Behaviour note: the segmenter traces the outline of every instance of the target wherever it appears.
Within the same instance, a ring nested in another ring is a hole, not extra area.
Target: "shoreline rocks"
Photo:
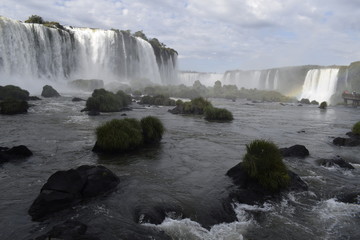
[[[49,85],[45,85],[43,88],[41,95],[43,97],[47,98],[60,97],[60,95],[53,87]]]
[[[351,170],[355,169],[351,164],[347,162],[343,159],[341,157],[337,156],[336,158],[332,159],[321,159],[317,160],[317,163],[322,166],[326,167],[330,167],[337,166],[344,169]]]

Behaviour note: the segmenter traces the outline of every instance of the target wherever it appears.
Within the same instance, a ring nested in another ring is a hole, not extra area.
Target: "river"
[[[337,202],[334,197],[340,193],[359,191],[360,147],[338,147],[332,144],[333,137],[344,136],[359,119],[359,109],[342,106],[330,107],[325,111],[313,106],[281,105],[277,103],[252,103],[245,100],[230,101],[221,99],[210,99],[215,107],[224,107],[233,112],[234,120],[230,123],[207,122],[200,117],[174,115],[166,111],[171,107],[142,107],[134,104],[135,109],[126,113],[128,117],[140,118],[150,115],[158,116],[165,125],[166,131],[159,147],[148,147],[138,152],[114,156],[99,155],[91,151],[95,141],[95,128],[106,121],[115,118],[123,118],[122,113],[110,113],[97,116],[89,116],[79,111],[85,106],[84,102],[71,102],[71,93],[62,97],[31,102],[32,106],[27,114],[10,116],[0,115],[0,146],[26,145],[35,154],[28,159],[9,162],[0,165],[0,239],[31,239],[47,232],[51,227],[68,219],[79,220],[89,226],[89,231],[102,239],[124,239],[133,234],[134,239],[158,239],[145,230],[152,228],[163,231],[174,239],[222,239],[226,240],[255,239],[360,239],[360,205]],[[216,224],[209,228],[203,227],[198,222],[212,222],[212,211],[221,205],[221,200],[227,196],[233,184],[224,173],[239,162],[245,153],[245,145],[259,138],[272,141],[280,147],[289,147],[296,144],[305,145],[310,152],[310,156],[304,159],[292,158],[283,159],[287,166],[301,177],[309,186],[309,192],[290,193],[279,202],[270,202],[260,206],[233,204],[239,220],[231,223]],[[67,170],[86,164],[103,164],[121,178],[121,182],[116,190],[108,196],[97,198],[56,214],[42,223],[32,222],[27,212],[31,204],[50,175],[59,170]],[[137,225],[135,210],[161,204],[172,204],[181,207],[183,215],[170,214],[161,225],[145,224]],[[328,168],[317,165],[315,160],[322,158],[331,158],[339,155],[354,166],[356,170],[345,170],[335,167]]]

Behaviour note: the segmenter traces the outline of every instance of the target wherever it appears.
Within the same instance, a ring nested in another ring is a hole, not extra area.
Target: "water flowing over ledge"
[[[87,79],[101,79],[108,82],[115,81],[125,82],[138,81],[150,81],[156,84],[167,84],[176,82],[177,72],[177,54],[161,51],[156,54],[151,44],[143,39],[131,36],[129,33],[117,30],[103,30],[99,29],[67,27],[63,30],[46,27],[40,24],[23,23],[0,16],[0,78],[12,82],[14,78],[19,82],[41,79],[45,81],[60,82],[66,80],[72,80],[80,78]]]

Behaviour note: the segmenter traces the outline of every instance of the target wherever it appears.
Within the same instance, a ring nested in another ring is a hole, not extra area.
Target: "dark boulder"
[[[42,100],[42,99],[36,96],[29,96],[28,100],[31,101],[37,101]]]
[[[305,146],[301,145],[294,145],[288,148],[283,148],[279,149],[283,157],[299,157],[304,158],[308,156],[309,156],[309,152],[307,148]]]
[[[311,104],[310,100],[305,98],[302,98],[299,102],[302,104]]]
[[[110,191],[116,187],[120,181],[119,178],[106,168],[102,166],[89,166],[85,165],[78,167],[76,170],[72,169],[65,171],[58,171],[51,176],[42,188],[38,196],[33,203],[28,211],[34,221],[43,220],[47,215],[70,207],[86,199],[104,194]]]
[[[356,192],[354,193],[354,192],[352,193],[342,194],[336,197],[336,199],[340,202],[352,204],[360,204],[360,192]]]
[[[333,144],[339,146],[347,146],[351,147],[360,145],[360,140],[355,138],[349,138],[337,137],[333,140]]]
[[[42,96],[46,98],[59,97],[60,97],[60,95],[53,87],[49,85],[45,85],[43,88],[41,95]]]
[[[91,110],[92,111],[88,111],[88,115],[91,116],[96,116],[100,115],[100,112],[99,111]]]
[[[95,236],[89,235],[86,234],[86,232],[88,227],[84,224],[78,221],[72,220],[68,220],[64,222],[64,223],[56,225],[48,232],[46,234],[36,238],[36,240],[58,239],[63,239],[67,240],[67,239],[71,240],[75,239],[88,240],[96,240],[101,239]]]
[[[0,147],[0,163],[12,160],[25,158],[28,157],[29,157],[34,154],[25,146],[24,145],[20,145],[12,148],[11,149],[6,147]]]
[[[8,115],[12,115],[17,114],[27,113],[29,106],[27,102],[23,100],[9,99],[1,102],[0,103],[0,114]]]
[[[228,176],[233,180],[233,182],[237,187],[237,189],[231,192],[229,196],[231,200],[238,202],[252,205],[257,204],[263,203],[268,200],[273,200],[277,199],[281,197],[281,193],[285,192],[294,191],[306,191],[308,188],[307,184],[296,174],[289,170],[288,169],[288,173],[290,178],[289,186],[279,192],[273,192],[265,188],[258,183],[255,179],[251,178],[245,170],[241,162],[239,164],[230,169],[226,174]]]
[[[350,170],[355,169],[351,164],[347,162],[343,159],[341,157],[337,156],[336,158],[332,159],[321,159],[317,160],[318,164],[325,167],[330,167],[337,166],[341,168]]]
[[[71,100],[74,102],[87,101],[81,98],[75,97]]]

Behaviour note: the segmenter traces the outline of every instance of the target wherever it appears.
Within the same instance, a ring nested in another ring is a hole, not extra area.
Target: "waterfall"
[[[101,79],[107,82],[113,81],[128,82],[134,80],[147,79],[156,84],[177,82],[176,54],[171,54],[163,51],[159,57],[163,59],[161,63],[157,62],[155,53],[150,43],[142,39],[133,37],[127,33],[116,30],[108,30],[66,27],[66,31],[46,27],[40,24],[33,24],[23,23],[0,16],[0,74],[1,84],[11,84],[20,83],[32,85],[38,82],[63,83],[69,80],[80,79]]]
[[[224,74],[212,73],[190,72],[181,72],[180,71],[179,76],[180,83],[184,84],[188,86],[192,86],[195,81],[198,80],[204,85],[207,86],[214,86],[215,82],[218,80],[222,81],[223,75]]]
[[[270,90],[270,80],[269,77],[270,79],[270,74],[271,70],[268,70],[265,82],[265,90]]]
[[[319,102],[325,101],[329,102],[331,96],[335,93],[337,84],[339,68],[326,68],[324,69],[313,69],[308,71],[303,85],[302,92],[300,99],[305,98],[309,99],[310,101],[315,100]]]
[[[276,70],[276,72],[274,78],[273,90],[277,90],[279,87],[279,70]]]

